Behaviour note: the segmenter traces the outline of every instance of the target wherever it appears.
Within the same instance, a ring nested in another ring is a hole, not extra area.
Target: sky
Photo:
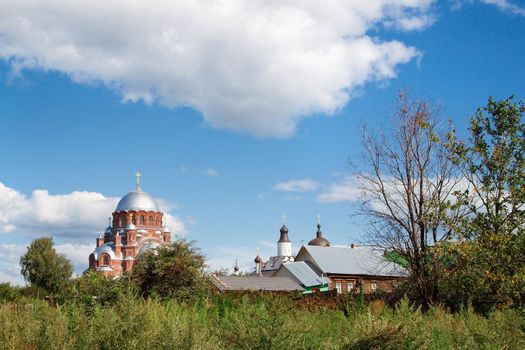
[[[426,0],[322,1],[219,0],[179,1],[108,0],[103,2],[52,0],[0,0],[0,281],[23,284],[18,260],[34,237],[53,236],[57,250],[73,261],[76,275],[85,270],[97,236],[102,233],[119,199],[134,188],[136,170],[142,173],[142,188],[157,199],[175,236],[196,241],[211,268],[232,268],[237,258],[241,269],[250,270],[257,251],[265,258],[275,254],[284,213],[294,251],[314,237],[319,214],[325,238],[338,245],[364,242],[366,230],[365,219],[356,215],[360,195],[347,164],[360,156],[360,131],[363,126],[388,129],[397,96],[404,89],[414,98],[425,98],[440,108],[443,123],[451,119],[461,135],[466,133],[469,117],[492,96],[500,100],[511,95],[525,99],[525,3],[517,0],[439,1]]]

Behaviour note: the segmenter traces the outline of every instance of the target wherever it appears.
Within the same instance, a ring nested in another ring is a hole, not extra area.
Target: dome
[[[317,225],[317,227],[316,238],[312,239],[308,244],[308,245],[313,246],[324,246],[322,247],[330,246],[330,242],[324,238],[322,236],[321,226],[319,222]]]
[[[112,227],[110,226],[108,226],[105,231],[106,234],[108,234],[112,233]]]
[[[160,212],[160,209],[157,203],[153,197],[147,193],[140,190],[139,188],[134,191],[130,192],[123,197],[119,202],[117,206],[116,211],[142,210],[147,211],[153,211]]]

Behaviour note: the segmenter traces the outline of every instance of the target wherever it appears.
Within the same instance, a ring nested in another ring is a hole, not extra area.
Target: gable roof
[[[284,291],[288,292],[297,291],[301,291],[305,290],[297,283],[288,277],[275,277],[253,276],[216,276],[212,275],[211,279],[215,286],[222,291]]]
[[[306,262],[302,261],[295,262],[289,262],[282,265],[281,269],[286,269],[305,287],[319,286],[324,284],[328,282],[327,278],[324,279],[315,272]]]
[[[312,258],[312,263],[316,265],[322,273],[350,275],[362,275],[392,277],[403,277],[407,275],[407,270],[401,266],[397,264],[387,260],[381,252],[371,247],[355,247],[357,248],[330,246],[329,247],[313,246],[303,246],[299,252],[296,260],[301,260],[305,259],[304,251]]]

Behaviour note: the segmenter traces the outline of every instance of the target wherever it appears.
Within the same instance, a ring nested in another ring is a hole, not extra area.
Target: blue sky
[[[441,106],[443,120],[452,119],[460,132],[465,132],[469,116],[491,96],[502,99],[512,94],[525,99],[525,5],[517,1],[380,1],[354,5],[340,1],[301,4],[221,1],[212,6],[180,3],[174,8],[166,2],[144,8],[141,2],[108,1],[104,7],[80,1],[75,6],[57,0],[38,3],[22,0],[14,5],[0,0],[0,195],[0,253],[5,259],[0,265],[0,280],[21,283],[17,259],[32,238],[52,234],[59,249],[72,259],[78,273],[87,266],[87,255],[119,198],[134,188],[134,172],[143,172],[143,188],[158,199],[169,214],[173,231],[197,241],[212,266],[231,267],[237,257],[245,270],[251,267],[257,247],[265,257],[273,254],[284,212],[295,249],[315,235],[316,216],[320,214],[326,238],[337,245],[363,241],[365,227],[355,215],[357,193],[349,178],[348,161],[360,155],[359,130],[363,124],[388,128],[389,117],[400,89],[408,89],[413,96],[428,98]]]

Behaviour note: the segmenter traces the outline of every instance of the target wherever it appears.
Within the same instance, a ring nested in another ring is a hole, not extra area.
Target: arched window
[[[122,218],[122,225],[120,226],[126,226],[127,224],[127,217],[125,216],[123,217]]]
[[[148,224],[149,226],[153,226],[153,217],[151,216],[149,216],[148,220]]]
[[[140,225],[143,225],[141,226],[145,225],[145,218],[142,214],[140,217]]]
[[[118,221],[118,226],[120,227],[124,225],[122,225],[123,223],[122,218],[119,218]]]
[[[157,216],[156,221],[156,226],[157,226],[161,225],[159,223],[159,219]]]
[[[103,265],[105,266],[109,266],[109,262],[110,260],[108,255],[103,255]]]

